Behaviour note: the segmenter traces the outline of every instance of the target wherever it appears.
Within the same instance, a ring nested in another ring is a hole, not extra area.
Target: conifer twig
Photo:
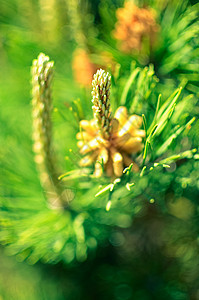
[[[32,82],[33,90],[32,88],[33,126],[33,142],[34,140],[33,150],[35,154],[35,160],[39,172],[40,178],[41,183],[46,193],[47,198],[51,206],[55,208],[63,206],[69,200],[66,196],[67,192],[62,189],[58,180],[58,174],[53,151],[52,142],[52,126],[51,117],[52,107],[51,86],[53,74],[53,67],[54,63],[51,61],[49,61],[49,57],[45,55],[41,52],[37,59],[33,60],[32,71]]]

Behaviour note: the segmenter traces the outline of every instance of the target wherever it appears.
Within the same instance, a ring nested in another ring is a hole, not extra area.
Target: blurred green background
[[[51,300],[72,299],[114,299],[118,300],[139,299],[169,299],[178,300],[199,299],[198,199],[199,199],[198,161],[191,160],[188,165],[180,165],[175,174],[169,173],[164,178],[166,187],[159,192],[165,200],[161,208],[147,204],[145,208],[139,212],[133,223],[128,229],[112,227],[108,241],[85,261],[68,265],[61,260],[53,264],[44,264],[40,261],[33,265],[34,261],[22,262],[23,256],[9,256],[15,252],[2,246],[0,253],[0,300],[47,299]],[[68,108],[73,100],[80,98],[85,102],[85,110],[91,105],[84,100],[90,98],[90,88],[82,88],[73,78],[72,61],[74,52],[79,42],[74,29],[80,25],[73,20],[74,7],[77,3],[82,16],[85,36],[89,36],[87,47],[92,54],[93,60],[99,61],[99,49],[109,50],[112,56],[127,69],[133,57],[119,53],[109,35],[114,25],[116,8],[122,6],[124,1],[117,0],[109,1],[30,0],[26,1],[14,0],[0,0],[0,144],[0,193],[1,201],[7,208],[5,214],[10,212],[17,221],[19,211],[26,218],[29,199],[34,199],[34,207],[31,207],[33,216],[45,205],[45,201],[37,205],[43,195],[33,158],[31,134],[31,85],[30,68],[33,60],[42,51],[55,61],[55,75],[53,87],[53,96],[54,106],[59,109],[53,113],[55,145],[63,171],[73,169],[73,164],[64,159],[70,141],[70,148],[77,149],[75,135],[78,129],[78,124]],[[181,50],[181,62],[162,74],[161,70],[167,70],[161,60],[163,52],[165,61],[169,61],[170,57],[169,46],[158,53],[155,69],[160,80],[157,90],[167,96],[184,78],[188,80],[185,90],[185,96],[193,92],[195,100],[199,94],[196,59],[198,55],[198,37],[193,41],[187,34],[180,50],[191,45],[185,54]],[[189,142],[184,135],[184,145],[198,146],[199,127],[198,123],[189,135]],[[158,174],[151,179],[155,186],[154,195],[158,189]],[[191,10],[190,25],[195,24],[195,5],[194,14]],[[154,1],[137,1],[141,6],[144,2],[153,5]],[[0,237],[3,245],[5,232],[0,231]],[[69,122],[65,121],[60,113],[63,111]],[[172,1],[173,5],[179,8],[179,1]],[[187,2],[189,8],[198,1]],[[180,16],[187,16],[183,7]],[[194,113],[198,114],[198,106],[194,106]],[[2,218],[0,226],[9,220]],[[163,46],[170,40],[166,37]],[[189,114],[194,115],[192,107]],[[174,32],[176,27],[170,24]]]

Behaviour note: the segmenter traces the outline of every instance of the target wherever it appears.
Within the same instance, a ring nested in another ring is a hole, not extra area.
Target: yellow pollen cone
[[[79,132],[76,134],[76,138],[79,140],[88,141],[92,139],[94,137],[92,136],[86,132]]]
[[[115,117],[119,122],[120,127],[122,127],[126,122],[128,118],[128,115],[127,108],[123,106],[120,106],[116,111],[114,115],[114,119]]]
[[[113,152],[115,153],[111,153],[111,155],[113,162],[113,166],[114,174],[118,177],[120,177],[122,175],[123,171],[123,160],[122,155],[118,152]]]
[[[131,137],[128,141],[121,146],[121,149],[125,151],[125,152],[129,154],[139,152],[142,148],[142,139],[139,137]]]

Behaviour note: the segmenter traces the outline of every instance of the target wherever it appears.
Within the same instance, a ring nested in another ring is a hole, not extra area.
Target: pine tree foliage
[[[198,236],[199,148],[198,93],[198,4],[191,5],[190,1],[133,1],[138,8],[152,8],[158,28],[156,41],[151,48],[147,38],[143,40],[143,46],[140,52],[123,53],[114,35],[117,18],[116,11],[124,6],[124,0],[76,1],[52,1],[52,6],[46,1],[31,1],[23,4],[18,0],[6,1],[1,1],[0,61],[4,75],[0,80],[0,118],[1,124],[0,139],[0,242],[7,255],[13,255],[19,261],[24,261],[39,268],[41,262],[48,265],[64,266],[68,284],[64,299],[76,296],[80,299],[149,299],[197,299],[199,271]],[[123,107],[131,115],[138,116],[141,122],[139,129],[143,132],[139,151],[129,155],[133,162],[123,168],[121,176],[108,176],[103,159],[97,162],[102,176],[95,178],[95,158],[90,165],[81,167],[80,162],[84,155],[78,150],[76,134],[82,133],[81,123],[93,119],[92,97],[99,98],[101,113],[99,123],[108,126],[106,140],[110,138],[113,120],[118,107]],[[80,49],[77,72],[89,84],[85,86],[72,78],[72,51]],[[108,87],[96,79],[94,96],[91,93],[91,75],[101,69],[100,74],[110,74]],[[31,100],[30,68],[32,60],[37,57],[41,50],[50,56],[43,55],[42,66],[38,67],[38,60],[34,60],[34,92]],[[38,167],[38,159],[34,157],[41,154],[45,159],[45,163]],[[49,297],[35,293],[35,297],[58,299],[57,292]],[[48,184],[40,179],[42,172],[48,175]],[[51,197],[58,200],[59,205],[49,205]],[[1,283],[6,281],[0,276],[0,297],[7,298],[1,295]],[[105,108],[103,102],[108,94],[109,101]],[[32,141],[33,130],[38,131]],[[88,298],[88,285],[92,292]],[[93,291],[90,286],[95,281]]]
[[[184,131],[189,131],[194,125],[195,117],[190,117],[186,113],[187,106],[192,101],[191,107],[195,105],[194,97],[189,96],[183,97],[181,88],[179,88],[167,99],[162,100],[155,92],[155,85],[158,81],[151,65],[150,68],[142,69],[134,67],[123,88],[119,102],[114,98],[116,90],[120,90],[120,81],[124,82],[123,78],[117,77],[117,83],[113,88],[113,97],[109,101],[128,106],[131,112],[141,113],[143,108],[143,127],[146,133],[145,143],[142,151],[139,156],[133,158],[139,166],[139,172],[132,172],[132,165],[125,169],[121,178],[111,179],[102,176],[99,181],[93,177],[91,168],[71,170],[59,178],[65,182],[70,182],[70,185],[75,192],[75,196],[65,211],[53,211],[46,205],[44,200],[28,196],[28,200],[24,201],[24,198],[19,198],[14,202],[8,197],[5,203],[2,198],[1,225],[1,242],[7,246],[9,253],[18,254],[21,259],[27,259],[31,264],[41,259],[46,262],[55,262],[63,260],[70,264],[73,260],[84,261],[99,245],[103,245],[108,237],[112,226],[125,228],[130,226],[131,221],[144,205],[143,198],[147,198],[149,203],[157,202],[157,205],[165,206],[163,196],[173,178],[167,170],[171,167],[171,164],[185,159],[198,160],[197,148],[184,151],[173,142],[177,139],[181,141]],[[156,107],[153,107],[153,97],[156,101]],[[158,193],[155,187],[157,183],[159,185]],[[161,176],[161,181],[157,178]],[[181,113],[179,118],[179,110]]]

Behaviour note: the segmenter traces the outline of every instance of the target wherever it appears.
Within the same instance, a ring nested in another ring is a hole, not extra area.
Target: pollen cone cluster
[[[76,49],[73,55],[73,60],[72,65],[74,77],[76,81],[86,87],[91,85],[93,75],[96,71],[97,70],[97,66],[93,63],[92,62],[86,50],[79,48],[77,49]]]
[[[156,24],[154,12],[150,9],[146,8],[140,8],[136,6],[133,2],[127,1],[123,8],[119,8],[116,13],[117,15],[117,20],[116,27],[114,33],[115,38],[119,40],[120,44],[121,50],[127,53],[133,52],[131,50],[136,50],[140,51],[142,47],[142,42],[144,38],[149,40],[151,47],[155,40],[156,34],[158,30],[158,25]]]
[[[110,81],[111,79],[109,74],[102,70],[98,70],[94,77],[92,84],[93,84],[92,99],[93,104],[94,119],[89,121],[85,120],[80,121],[80,126],[81,130],[77,133],[78,145],[81,154],[85,155],[80,161],[80,166],[87,166],[95,164],[95,168],[94,175],[99,178],[103,173],[104,170],[108,176],[113,176],[120,177],[122,174],[125,167],[130,165],[133,161],[130,155],[138,152],[143,148],[142,139],[145,135],[145,131],[140,129],[142,122],[142,118],[137,115],[128,116],[127,108],[122,106],[118,108],[113,117],[110,108]],[[134,162],[133,167],[134,172],[138,170],[138,167]]]
[[[95,64],[91,59],[91,53],[90,53],[86,50],[82,48],[78,48],[74,51],[73,56],[72,65],[74,80],[85,87],[90,87],[91,85],[93,76],[97,69],[101,68],[105,68],[105,66],[108,66],[113,72],[115,69],[115,64],[116,64],[111,54],[105,51],[104,51],[99,54],[95,55],[97,59],[96,58]]]

